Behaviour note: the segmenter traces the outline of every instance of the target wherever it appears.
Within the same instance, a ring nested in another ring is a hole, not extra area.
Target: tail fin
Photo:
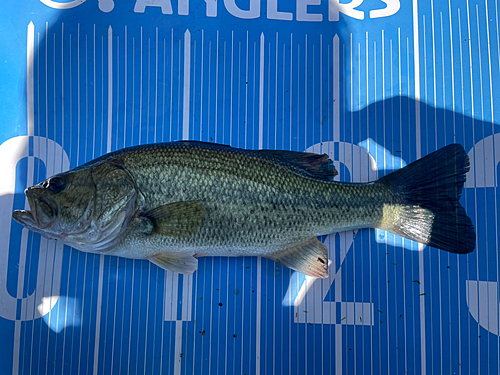
[[[393,192],[393,203],[384,208],[384,216],[378,227],[409,239],[437,248],[454,253],[468,253],[474,251],[476,236],[472,222],[459,202],[461,192],[466,178],[465,174],[470,170],[469,159],[463,147],[457,144],[452,144],[434,152],[425,157],[414,162],[401,169],[381,178],[378,182],[388,186]]]

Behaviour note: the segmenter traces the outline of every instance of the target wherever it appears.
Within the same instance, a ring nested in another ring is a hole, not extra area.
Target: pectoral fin
[[[190,252],[186,253],[178,252],[180,253],[160,253],[148,258],[151,262],[164,269],[173,272],[185,274],[192,274],[197,270],[198,266],[198,259],[194,257],[194,254]]]
[[[274,253],[265,257],[282,265],[309,276],[323,278],[328,278],[328,255],[326,246],[316,238],[313,238],[305,243],[283,250]]]
[[[143,216],[151,220],[154,228],[151,233],[153,235],[162,235],[172,237],[186,237],[195,233],[199,228],[203,218],[205,215],[205,207],[203,203],[199,202],[176,202],[152,209],[144,213]]]

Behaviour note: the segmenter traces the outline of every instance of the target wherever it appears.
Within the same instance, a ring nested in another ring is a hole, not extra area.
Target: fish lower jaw
[[[13,212],[12,216],[14,220],[15,220],[22,225],[31,230],[36,232],[40,232],[40,228],[36,219],[36,215],[35,215],[34,211],[28,210],[17,210]]]

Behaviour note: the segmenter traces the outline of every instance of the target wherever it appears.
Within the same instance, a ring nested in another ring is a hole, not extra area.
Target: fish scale
[[[244,150],[204,142],[182,141],[131,147],[105,155],[70,171],[62,173],[26,190],[31,210],[14,211],[13,217],[28,228],[50,238],[54,238],[83,251],[149,260],[167,270],[189,274],[196,271],[199,256],[264,256],[307,275],[324,278],[328,276],[328,255],[326,247],[316,236],[358,228],[376,227],[431,246],[455,253],[469,253],[475,248],[475,230],[459,201],[466,174],[469,169],[469,160],[461,145],[449,145],[374,182],[362,184],[332,181],[336,171],[326,155],[272,150]]]
[[[173,247],[171,251],[184,251],[191,246],[208,254],[223,255],[245,254],[265,255],[290,246],[299,244],[312,237],[361,226],[370,226],[380,220],[382,199],[389,200],[389,192],[381,186],[371,185],[350,185],[321,181],[308,176],[284,163],[247,152],[241,152],[180,145],[175,147],[165,148],[161,147],[141,149],[123,156],[123,163],[134,179],[146,202],[144,210],[179,201],[204,201],[208,208],[208,214],[199,231],[192,238],[161,238],[159,246]],[[151,176],[157,165],[162,165],[161,171],[156,177],[155,183],[151,184]],[[369,204],[376,198],[379,205]],[[160,186],[169,186],[161,190]]]

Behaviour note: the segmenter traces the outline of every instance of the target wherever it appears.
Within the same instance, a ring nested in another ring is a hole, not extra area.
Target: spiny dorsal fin
[[[332,162],[327,154],[319,154],[293,151],[271,150],[258,150],[257,153],[269,155],[279,158],[305,171],[313,177],[323,180],[332,180],[338,173]]]
[[[152,221],[154,227],[151,233],[153,235],[163,235],[171,237],[184,237],[192,235],[198,230],[205,215],[205,207],[203,203],[199,202],[176,202],[154,208],[144,213],[142,216],[146,217]]]
[[[326,246],[315,237],[304,243],[284,250],[279,251],[265,257],[274,261],[282,265],[309,276],[324,278],[328,278],[328,255]]]
[[[179,252],[177,253],[160,253],[148,258],[151,262],[164,269],[173,272],[185,274],[192,274],[197,270],[198,266],[198,259],[194,257],[192,252]]]

